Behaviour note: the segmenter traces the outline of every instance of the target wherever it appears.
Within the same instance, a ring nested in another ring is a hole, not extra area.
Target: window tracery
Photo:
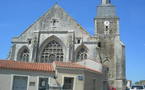
[[[24,49],[20,54],[19,59],[21,61],[28,62],[29,60],[29,50],[28,49]]]
[[[87,59],[87,52],[86,48],[82,47],[77,53],[77,59],[76,57],[77,61],[81,61],[82,60]]]
[[[43,62],[52,63],[54,61],[63,61],[64,56],[63,58],[64,53],[63,55],[63,49],[61,45],[57,42],[54,40],[53,40],[49,42],[44,49],[42,53],[41,60],[39,61]]]

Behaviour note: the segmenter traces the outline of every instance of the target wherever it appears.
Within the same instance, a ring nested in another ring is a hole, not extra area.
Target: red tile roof
[[[84,66],[82,66],[82,65],[70,62],[53,62],[55,63],[57,67],[61,67],[70,68],[84,68]]]
[[[56,67],[61,67],[68,68],[72,68],[83,69],[95,72],[99,73],[103,73],[102,72],[92,69],[86,66],[81,65],[76,63],[68,62],[54,62],[56,65]]]
[[[49,64],[47,63],[34,63],[22,62],[10,60],[0,60],[0,69],[7,69],[18,70],[22,70],[37,71],[52,72],[56,71],[55,70],[55,66],[58,67],[69,68],[84,69],[95,72],[100,73],[101,73],[101,72],[94,70],[90,68],[76,63],[68,62],[54,62]]]
[[[55,71],[52,64],[44,63],[35,63],[21,62],[9,60],[0,60],[0,68],[3,69],[7,69],[20,70],[24,70],[37,71],[52,72],[54,72]]]

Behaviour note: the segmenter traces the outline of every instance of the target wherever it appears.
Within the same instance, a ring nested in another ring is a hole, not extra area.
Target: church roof
[[[116,7],[115,6],[111,4],[111,0],[101,0],[102,2],[102,4],[97,7],[97,18],[118,18],[116,14]]]
[[[22,70],[31,71],[35,71],[50,72],[55,72],[57,68],[72,69],[72,68],[77,69],[82,69],[98,73],[102,73],[101,72],[91,68],[87,67],[86,66],[71,62],[58,62],[58,61],[51,63],[47,64],[49,63],[32,63],[24,62],[9,60],[0,60],[0,69],[4,69],[17,70]]]
[[[90,36],[88,32],[75,20],[70,16],[69,16],[67,12],[57,4],[54,5],[54,6],[50,8],[47,12],[36,21],[25,30],[19,37],[22,38],[27,37],[25,36],[31,33],[45,30],[49,30],[47,31],[51,30],[50,27],[51,27],[50,25],[51,19],[56,18],[60,19],[61,22],[60,27],[63,27],[61,28],[62,30],[65,26],[65,28],[68,27],[66,28],[70,27],[73,28],[71,27],[75,27],[74,31],[77,32],[79,31],[77,30],[79,30],[85,34],[89,36]],[[70,30],[69,28],[68,30]]]

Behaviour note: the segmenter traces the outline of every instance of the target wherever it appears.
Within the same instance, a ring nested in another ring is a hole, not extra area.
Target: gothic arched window
[[[21,61],[28,62],[29,60],[29,50],[26,48],[24,49],[19,53],[18,60]]]
[[[57,42],[54,40],[53,40],[49,42],[46,46],[42,52],[40,63],[41,62],[45,63],[44,62],[52,63],[54,61],[63,61],[63,57],[64,53],[63,55],[63,49],[61,45]]]
[[[77,53],[76,57],[77,61],[79,61],[87,59],[87,49],[83,47],[80,49],[79,50]]]

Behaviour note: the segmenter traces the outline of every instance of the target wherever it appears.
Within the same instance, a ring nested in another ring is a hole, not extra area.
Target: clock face
[[[111,25],[110,24],[110,22],[108,21],[104,21],[104,25],[107,26]]]

